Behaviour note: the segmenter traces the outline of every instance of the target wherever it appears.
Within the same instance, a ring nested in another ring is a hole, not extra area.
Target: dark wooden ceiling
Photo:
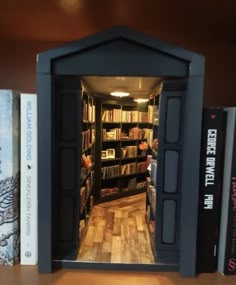
[[[176,41],[183,38],[195,41],[208,42],[229,42],[236,41],[236,1],[222,0],[187,0],[183,1],[159,0],[46,0],[7,0],[0,2],[1,17],[0,18],[0,40],[6,40],[10,39],[23,40],[58,41],[68,42],[116,25],[124,25],[159,37],[166,40],[172,39],[175,34]]]

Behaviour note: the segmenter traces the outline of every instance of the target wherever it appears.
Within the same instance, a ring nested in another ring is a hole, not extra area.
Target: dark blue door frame
[[[53,197],[52,193],[53,181],[53,158],[54,154],[53,143],[53,78],[57,76],[80,76],[85,75],[108,76],[116,75],[123,76],[156,76],[161,77],[167,82],[171,79],[179,79],[185,82],[184,100],[181,106],[181,127],[183,131],[181,144],[178,149],[181,156],[181,168],[179,173],[181,181],[181,185],[176,199],[178,210],[178,221],[177,225],[178,245],[175,249],[178,257],[175,264],[150,266],[146,265],[98,264],[83,264],[79,262],[59,262],[60,266],[82,268],[145,270],[164,271],[171,270],[178,271],[185,276],[194,276],[196,272],[196,251],[197,229],[199,169],[201,125],[204,72],[204,57],[139,33],[125,28],[115,28],[61,47],[39,54],[37,59],[38,109],[38,194],[39,210],[38,214],[39,224],[39,272],[51,272],[54,265],[52,253],[53,220],[52,213]],[[167,167],[165,175],[173,177],[173,172],[169,172]],[[164,148],[158,151],[163,151],[163,161],[169,161],[164,156]],[[176,101],[170,101],[170,111]]]

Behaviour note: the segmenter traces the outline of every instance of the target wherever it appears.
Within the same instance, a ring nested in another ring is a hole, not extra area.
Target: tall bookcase
[[[154,257],[156,258],[156,248],[155,246],[157,237],[156,232],[158,229],[156,228],[157,222],[157,217],[156,219],[157,212],[156,210],[158,190],[157,179],[157,170],[158,166],[157,162],[158,150],[158,138],[159,116],[159,100],[160,94],[152,97],[150,100],[148,108],[148,117],[149,127],[152,131],[152,141],[149,142],[150,153],[147,159],[148,168],[147,185],[147,190],[146,219],[147,223],[149,232],[152,249]]]
[[[149,137],[148,109],[147,104],[140,106],[136,103],[132,101],[116,100],[98,100],[96,108],[97,112],[96,121],[97,136],[96,143],[96,173],[100,173],[96,177],[96,185],[95,189],[101,189],[95,195],[96,201],[106,201],[144,192],[146,188],[146,173],[147,163],[145,150],[140,149],[140,144],[147,143]]]
[[[87,223],[90,211],[93,205],[93,196],[94,176],[95,154],[95,110],[94,99],[87,93],[83,91],[81,101],[82,119],[81,126],[82,124],[81,143],[81,172],[80,197],[80,201],[79,208],[80,216],[79,239],[81,239],[86,225]]]

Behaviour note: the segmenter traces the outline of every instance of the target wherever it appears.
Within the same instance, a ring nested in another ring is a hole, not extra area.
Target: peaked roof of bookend
[[[111,29],[96,33],[92,35],[78,40],[44,52],[39,53],[37,56],[37,73],[51,73],[51,62],[59,58],[68,56],[75,53],[79,53],[98,46],[105,45],[113,41],[118,40],[123,40],[148,49],[171,56],[183,61],[194,63],[194,70],[190,70],[192,75],[202,75],[204,72],[204,56],[162,41],[156,38],[149,36],[145,34],[126,27],[113,27]]]

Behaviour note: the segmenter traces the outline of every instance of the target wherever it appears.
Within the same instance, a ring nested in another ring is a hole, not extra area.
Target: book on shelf
[[[125,147],[126,149],[126,156],[127,158],[136,157],[137,155],[137,146],[127,146]]]
[[[101,170],[101,175],[102,179],[104,179],[120,176],[120,165],[112,165],[114,166],[102,167]]]
[[[148,112],[139,112],[138,117],[138,121],[141,123],[147,123],[148,121]]]
[[[122,122],[142,122],[138,119],[142,119],[144,117],[144,113],[146,112],[142,112],[143,114],[141,115],[139,111],[135,110],[131,111],[122,110],[121,116]]]
[[[220,273],[227,275],[231,275],[236,274],[236,107],[230,108],[224,108],[227,114],[226,123],[225,137],[224,160],[223,182],[222,197],[221,215],[220,224],[219,246],[218,255],[218,263],[217,268]]]
[[[159,122],[158,121],[158,106],[156,105],[149,105],[148,108],[148,122],[152,124],[155,123]]]
[[[157,184],[157,161],[156,159],[152,159],[151,162],[151,179],[154,185],[156,186]]]
[[[208,273],[216,271],[217,263],[218,235],[219,229],[220,207],[222,187],[223,155],[225,114],[224,113],[223,108],[205,108],[203,111],[202,127],[201,150],[200,170],[199,193],[198,229],[197,244],[198,249],[197,262],[197,272]]]
[[[83,113],[82,118],[83,116],[83,121],[87,121],[88,119],[88,105],[86,100],[83,100],[83,104],[82,102],[83,108]]]
[[[149,146],[150,145],[151,147],[153,140],[153,129],[145,128],[143,129],[144,135],[144,139],[146,139]]]
[[[120,193],[119,192],[119,188],[118,187],[114,187],[112,188],[102,188],[100,191],[100,196],[101,198],[109,196],[116,194]]]
[[[121,109],[112,109],[110,110],[104,110],[102,114],[102,122],[120,122],[121,120]]]
[[[20,258],[20,217],[19,213],[20,185],[20,93],[12,90],[0,90],[0,265],[12,265],[18,263]]]
[[[88,121],[91,122],[95,122],[95,105],[90,103],[88,105]]]
[[[92,144],[91,143],[91,130],[89,129],[83,132],[82,133],[82,151],[83,151],[89,148],[89,146],[90,148]]]
[[[20,234],[21,264],[29,265],[33,265],[37,264],[38,255],[37,248],[38,248],[37,241],[38,237],[37,226],[38,215],[37,200],[37,161],[37,94],[26,94],[22,93],[21,96],[21,168],[21,189],[20,202],[21,206],[20,215]]]

